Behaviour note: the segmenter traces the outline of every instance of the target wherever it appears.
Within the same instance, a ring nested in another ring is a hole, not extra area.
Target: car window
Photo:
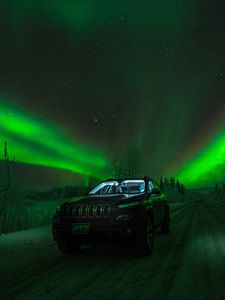
[[[114,194],[121,193],[132,194],[143,193],[145,190],[145,184],[144,180],[140,180],[136,179],[138,180],[131,180],[115,181],[105,182],[101,183],[89,192],[89,194],[97,195],[98,194]]]
[[[105,194],[112,193],[112,187],[114,186],[110,185],[105,185],[105,186],[101,188],[96,192],[99,194]]]

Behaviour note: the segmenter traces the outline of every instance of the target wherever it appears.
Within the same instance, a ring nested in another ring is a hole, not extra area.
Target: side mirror
[[[151,192],[151,194],[161,194],[161,192],[159,188],[153,188]]]

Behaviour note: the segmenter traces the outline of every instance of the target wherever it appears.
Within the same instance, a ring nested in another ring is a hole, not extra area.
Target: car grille
[[[62,217],[72,217],[106,217],[109,215],[110,207],[109,205],[82,205],[78,206],[65,206],[63,209],[62,213]]]

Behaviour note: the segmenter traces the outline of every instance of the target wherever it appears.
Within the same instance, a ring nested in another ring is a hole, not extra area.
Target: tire
[[[137,243],[136,254],[140,256],[147,256],[152,254],[153,247],[154,243],[154,229],[153,222],[150,216],[146,215],[141,226]]]
[[[160,226],[160,229],[161,233],[166,234],[170,233],[171,230],[170,225],[170,218],[169,209],[167,206],[165,213],[164,221],[163,222]]]
[[[79,251],[81,246],[81,244],[76,243],[69,241],[57,241],[57,245],[59,250],[63,253],[66,254],[72,254]]]

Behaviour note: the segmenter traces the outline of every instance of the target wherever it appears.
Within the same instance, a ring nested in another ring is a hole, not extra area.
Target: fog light
[[[122,214],[124,215],[120,215],[116,217],[116,220],[119,221],[126,221],[130,220],[130,217],[126,214]]]

